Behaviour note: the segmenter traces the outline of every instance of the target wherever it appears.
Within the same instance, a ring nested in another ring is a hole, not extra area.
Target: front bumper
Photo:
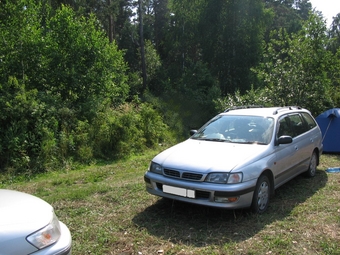
[[[190,203],[208,206],[231,209],[245,208],[251,206],[253,195],[256,185],[257,180],[255,179],[247,182],[236,184],[218,184],[203,182],[186,181],[180,179],[165,177],[165,176],[147,171],[144,176],[147,192],[154,195]],[[163,192],[163,185],[174,187],[190,191],[188,196],[184,195],[176,195]],[[227,201],[229,197],[231,201]],[[194,193],[194,196],[190,195]]]
[[[61,222],[60,223],[61,231],[61,235],[58,241],[52,245],[40,250],[33,253],[30,254],[32,255],[71,255],[71,251],[72,241],[71,234],[69,230],[66,225]]]

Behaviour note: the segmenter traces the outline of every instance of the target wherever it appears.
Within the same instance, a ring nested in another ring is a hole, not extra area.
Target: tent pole
[[[325,133],[323,137],[322,141],[322,143],[327,133],[331,123],[333,119],[333,116],[330,120],[330,121],[328,125]]]

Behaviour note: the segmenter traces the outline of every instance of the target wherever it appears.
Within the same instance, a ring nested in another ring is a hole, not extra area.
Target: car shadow
[[[290,181],[276,190],[275,195],[271,200],[268,210],[262,215],[251,213],[249,209],[228,210],[197,205],[161,198],[151,206],[148,207],[133,218],[133,222],[139,227],[147,230],[150,234],[174,243],[190,245],[197,247],[201,247],[209,245],[216,245],[231,242],[240,242],[254,236],[267,225],[278,220],[281,220],[290,214],[293,209],[298,205],[304,202],[315,193],[326,185],[328,178],[324,170],[317,170],[315,178],[308,178],[303,176],[299,176]]]

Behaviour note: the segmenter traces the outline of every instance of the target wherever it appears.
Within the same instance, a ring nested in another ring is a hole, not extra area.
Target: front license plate
[[[195,191],[193,190],[181,188],[165,185],[163,185],[163,192],[170,194],[176,195],[184,197],[195,198]]]

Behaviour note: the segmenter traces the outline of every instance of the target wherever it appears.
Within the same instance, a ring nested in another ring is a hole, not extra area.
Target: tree
[[[308,19],[309,13],[312,9],[312,6],[309,0],[264,0],[265,7],[272,10],[274,14],[273,18],[269,24],[267,32],[268,33],[273,30],[278,30],[283,27],[289,33],[295,33],[299,31],[302,27],[302,22]]]
[[[340,13],[333,17],[333,21],[330,28],[330,29],[328,33],[329,41],[327,48],[329,50],[332,52],[334,61],[331,63],[329,76],[332,81],[332,93],[331,95],[334,102],[334,104],[338,106],[340,103]]]
[[[331,81],[328,76],[328,67],[331,62],[331,54],[325,48],[328,42],[326,34],[326,29],[325,24],[321,17],[315,14],[311,14],[310,18],[304,23],[303,28],[298,34],[289,35],[284,28],[277,31],[273,32],[271,40],[267,47],[262,64],[256,71],[263,82],[263,87],[266,91],[271,105],[297,105],[308,108],[315,114],[322,112],[324,108],[333,106],[330,96]]]
[[[62,5],[72,8],[78,16],[83,16],[87,17],[91,15],[91,14],[95,14],[97,18],[101,23],[101,25],[105,30],[110,42],[112,42],[120,37],[126,21],[130,19],[133,14],[133,0],[105,0],[101,1],[93,0],[49,0],[50,3],[53,9],[56,10],[60,9]]]
[[[328,47],[328,49],[332,51],[333,54],[335,54],[340,47],[340,13],[339,13],[334,17],[329,31],[328,34],[330,41]]]
[[[42,5],[33,3],[35,1],[16,1],[0,2],[0,39],[0,105],[1,111],[0,123],[1,127],[0,136],[0,169],[2,170],[7,167],[13,168],[18,172],[34,165],[38,168],[43,167],[46,161],[41,155],[41,146],[45,138],[46,131],[54,128],[55,119],[49,115],[49,111],[54,111],[44,105],[39,98],[39,92],[35,85],[41,82],[43,75],[42,71],[44,63],[43,59],[44,45],[43,35],[45,30],[43,24],[44,17],[42,9]],[[49,155],[50,159],[54,156],[51,148]]]
[[[140,42],[140,48],[141,64],[143,83],[142,89],[143,93],[146,89],[147,87],[147,77],[146,68],[145,57],[144,34],[143,25],[144,27],[143,19],[143,15],[142,0],[138,0],[139,5],[138,9],[139,21],[139,28],[140,34],[139,32]]]
[[[99,29],[97,20],[92,14],[88,18],[82,17],[77,17],[72,9],[64,6],[52,14],[48,6],[34,1],[18,1],[13,2],[0,3],[2,19],[0,20],[0,104],[2,111],[0,122],[1,127],[0,136],[0,169],[13,168],[17,171],[28,168],[34,171],[47,169],[52,165],[56,166],[68,158],[79,155],[81,151],[86,152],[90,143],[86,136],[88,131],[100,112],[109,107],[115,107],[125,102],[128,94],[127,75],[127,67],[123,58],[123,54],[114,43],[110,43],[103,30]]]
[[[209,66],[212,73],[219,81],[222,94],[232,93],[238,88],[242,93],[251,87],[252,79],[250,68],[257,64],[262,51],[262,41],[265,29],[267,16],[261,0],[252,1],[248,0],[232,1],[217,0],[213,1],[208,1],[200,20],[200,43],[202,46],[202,58]]]
[[[166,34],[169,28],[170,18],[169,10],[168,5],[168,0],[155,0],[154,3],[155,20],[154,29],[154,36],[155,46],[161,57],[165,56],[164,55],[164,45],[166,37]]]
[[[39,89],[50,92],[55,95],[59,95],[62,102],[70,108],[76,108],[82,115],[90,117],[89,113],[95,113],[96,109],[104,100],[110,99],[110,105],[118,105],[125,101],[128,91],[126,72],[126,66],[123,60],[123,54],[118,49],[115,43],[109,43],[108,39],[102,31],[97,28],[95,16],[91,16],[87,20],[83,17],[77,17],[71,9],[67,7],[62,7],[50,21],[48,24],[49,32],[46,37],[46,50],[44,55],[46,59],[45,74],[47,75],[44,80]]]

